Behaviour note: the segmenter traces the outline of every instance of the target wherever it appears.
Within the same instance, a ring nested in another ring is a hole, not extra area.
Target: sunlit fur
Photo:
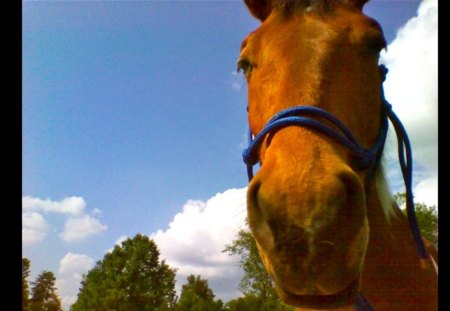
[[[304,310],[324,309],[329,310],[351,310],[353,301],[360,290],[378,310],[437,310],[437,277],[430,261],[423,262],[419,260],[406,218],[393,202],[381,166],[369,184],[365,184],[367,171],[358,170],[348,149],[322,133],[302,127],[289,126],[267,137],[262,146],[259,155],[261,166],[248,187],[247,200],[248,221],[266,269],[274,280],[279,296],[283,301]],[[365,0],[316,1],[272,0],[245,0],[251,13],[263,23],[242,42],[238,66],[244,72],[248,82],[248,100],[249,122],[253,134],[259,133],[270,118],[278,112],[289,107],[301,105],[317,106],[330,112],[347,125],[361,144],[368,148],[376,141],[380,127],[381,81],[378,69],[379,52],[386,44],[380,27],[377,22],[361,13]],[[436,250],[427,242],[431,255],[436,256]]]

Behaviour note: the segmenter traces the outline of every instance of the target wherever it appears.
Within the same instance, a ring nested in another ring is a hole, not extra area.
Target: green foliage
[[[29,287],[27,279],[29,277],[31,264],[29,259],[25,258],[22,258],[22,311],[24,311],[28,310],[29,304]]]
[[[229,253],[231,255],[236,255],[240,256],[240,267],[244,270],[244,275],[241,280],[240,285],[240,290],[245,294],[255,294],[256,296],[269,297],[273,289],[273,285],[269,275],[268,275],[260,258],[257,248],[256,243],[250,230],[238,230],[237,239],[230,244],[226,245],[224,251]]]
[[[438,242],[438,210],[436,206],[428,206],[423,203],[414,203],[416,215],[417,220],[422,236],[431,242],[436,245]],[[402,211],[406,214],[405,202],[406,202],[406,193],[395,193],[394,198],[397,203],[402,209]]]
[[[213,291],[209,287],[207,280],[203,279],[199,276],[191,275],[187,277],[187,284],[182,285],[182,291],[179,299],[175,307],[175,311],[219,311],[223,310],[223,302],[220,300],[215,301]]]
[[[225,310],[230,311],[257,311],[262,310],[263,304],[263,300],[255,295],[253,294],[246,294],[245,296],[237,298],[237,299],[230,300],[226,305],[226,306]]]
[[[115,246],[112,252],[106,254],[102,261],[98,261],[95,267],[88,272],[83,278],[76,303],[72,305],[71,310],[76,311],[119,310],[145,311],[149,310],[156,311],[173,310],[176,297],[175,292],[175,270],[170,268],[164,261],[159,260],[160,253],[154,241],[143,235],[137,234],[133,239],[129,238],[119,246]]]
[[[415,204],[417,221],[421,231],[423,237],[427,239],[431,242],[436,245],[438,242],[438,212],[436,206],[427,206],[421,203],[417,203],[419,204]]]
[[[61,311],[61,303],[56,291],[55,283],[56,279],[53,273],[49,271],[44,271],[36,277],[36,281],[32,282],[32,297],[30,301],[29,308],[28,310],[33,311]]]
[[[241,297],[231,300],[227,302],[223,310],[230,311],[294,311],[295,308],[287,305],[282,302],[275,296],[270,297],[269,299],[258,296],[254,294],[248,293]]]
[[[294,308],[286,305],[279,300],[273,283],[269,275],[266,271],[259,255],[255,240],[249,228],[239,230],[237,237],[233,242],[225,247],[224,252],[228,252],[231,255],[237,255],[241,257],[239,263],[244,273],[240,283],[240,289],[244,296],[230,301],[226,305],[229,310],[282,311],[294,310]]]

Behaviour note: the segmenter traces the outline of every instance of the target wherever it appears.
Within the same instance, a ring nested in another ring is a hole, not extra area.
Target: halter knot
[[[381,78],[381,82],[384,82],[386,78],[388,72],[388,68],[384,65],[382,64],[377,68],[379,68],[380,78]]]
[[[242,151],[243,162],[247,165],[252,166],[256,165],[259,161],[259,158],[257,153],[253,152],[250,152],[253,150],[251,148],[247,148]]]
[[[376,162],[376,157],[370,150],[364,149],[359,152],[355,154],[354,154],[352,159],[355,166],[357,170],[359,170],[363,171],[371,169]]]

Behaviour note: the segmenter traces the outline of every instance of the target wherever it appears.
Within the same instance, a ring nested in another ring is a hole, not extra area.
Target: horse
[[[390,194],[381,159],[389,118],[399,132],[399,156],[404,159],[406,134],[383,94],[382,85],[386,72],[385,67],[379,65],[379,53],[387,46],[382,29],[378,22],[362,13],[366,0],[244,0],[249,12],[262,23],[242,41],[237,66],[246,76],[248,95],[248,119],[250,131],[250,144],[243,154],[250,180],[247,192],[247,220],[265,268],[273,280],[279,299],[299,310],[437,310],[438,305],[437,254],[436,248],[417,233],[413,207],[408,218],[401,212]],[[402,168],[406,183],[412,167],[406,163]],[[254,177],[252,167],[258,163],[260,167]]]

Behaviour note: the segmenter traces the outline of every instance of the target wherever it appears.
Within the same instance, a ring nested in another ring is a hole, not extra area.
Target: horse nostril
[[[342,184],[345,185],[345,194],[343,203],[340,212],[341,218],[346,221],[346,225],[348,226],[352,224],[357,224],[360,223],[354,220],[361,219],[365,214],[365,208],[351,208],[354,207],[360,207],[365,205],[365,196],[364,187],[361,181],[357,175],[351,171],[350,172],[345,171],[337,175]]]

